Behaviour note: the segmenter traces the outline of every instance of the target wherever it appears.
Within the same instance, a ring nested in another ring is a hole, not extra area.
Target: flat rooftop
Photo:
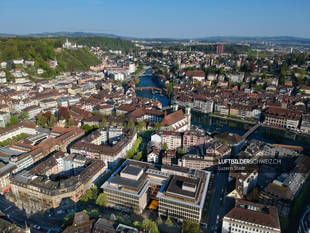
[[[132,160],[127,160],[102,186],[103,189],[116,190],[119,192],[127,192],[139,196],[146,190],[149,184],[153,184],[162,185],[161,190],[158,194],[160,198],[174,199],[175,201],[186,202],[189,204],[199,205],[204,202],[204,194],[206,191],[208,186],[209,174],[208,172],[174,166],[156,166],[152,164],[144,162]]]
[[[181,176],[176,175],[172,175],[169,180],[166,190],[165,194],[170,195],[175,195],[175,196],[187,198],[195,200],[197,197],[199,193],[200,189],[201,179],[197,178],[192,178]],[[193,189],[190,191],[184,187],[187,187]]]
[[[117,185],[121,187],[130,189],[135,190],[136,193],[139,193],[141,189],[142,189],[145,184],[147,180],[147,176],[146,174],[142,174],[140,178],[137,180],[131,179],[124,177],[119,176],[121,175],[117,175],[113,176],[111,180],[110,181],[111,184]]]
[[[137,176],[143,169],[140,167],[132,165],[128,165],[130,166],[126,166],[122,171],[123,174],[127,174]]]

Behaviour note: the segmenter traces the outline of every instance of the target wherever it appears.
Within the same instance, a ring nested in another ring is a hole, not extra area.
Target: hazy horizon
[[[226,0],[215,1],[195,0],[189,2],[184,0],[174,1],[164,1],[160,0],[147,2],[140,0],[127,1],[123,0],[110,1],[102,0],[87,0],[47,1],[31,0],[27,1],[19,0],[1,0],[0,5],[0,33],[24,35],[29,34],[61,32],[79,32],[112,34],[126,37],[147,38],[162,38],[185,39],[222,36],[241,37],[258,37],[291,36],[303,38],[310,38],[309,22],[310,16],[307,12],[310,6],[310,1],[304,0],[292,1],[288,0],[278,1],[255,0],[250,2],[243,0],[237,0],[233,2]]]

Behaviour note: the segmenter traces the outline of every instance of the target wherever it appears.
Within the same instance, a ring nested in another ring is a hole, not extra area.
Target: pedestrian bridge
[[[138,91],[147,90],[153,90],[162,91],[162,89],[161,88],[153,87],[136,87],[135,90],[140,90]]]
[[[255,125],[251,128],[242,136],[242,140],[245,140],[254,132],[261,126],[261,123],[259,123]]]

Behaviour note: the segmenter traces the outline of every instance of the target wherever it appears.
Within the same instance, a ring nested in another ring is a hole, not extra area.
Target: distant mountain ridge
[[[5,37],[41,37],[45,38],[52,37],[99,37],[118,38],[130,38],[128,37],[120,36],[112,34],[106,33],[101,33],[83,32],[69,32],[63,31],[65,32],[46,32],[38,33],[20,34],[10,34],[0,33],[0,36]]]
[[[136,37],[124,36],[106,33],[81,32],[68,32],[65,31],[61,32],[51,32],[33,33],[21,35],[22,34],[10,34],[0,33],[0,37],[41,37],[45,38],[54,37],[97,37],[118,38],[127,40],[131,40],[164,41],[179,41],[196,40],[204,42],[223,42],[258,41],[282,42],[293,42],[310,43],[310,38],[304,38],[292,36],[233,36],[212,36],[192,38],[150,38]]]
[[[252,37],[240,36],[215,36],[211,37],[206,37],[200,38],[197,40],[202,41],[246,41],[268,41],[273,42],[271,41],[278,42],[305,42],[309,43],[310,42],[310,38],[305,38],[290,36],[269,36],[271,37],[263,36],[256,36]]]

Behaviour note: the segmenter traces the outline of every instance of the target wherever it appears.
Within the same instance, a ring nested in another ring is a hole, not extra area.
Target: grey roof
[[[122,177],[118,175],[116,175],[109,181],[112,183],[120,185],[133,189],[137,190],[137,193],[143,187],[147,180],[146,181],[146,176],[148,176],[144,173],[138,180],[134,180]]]
[[[196,199],[200,190],[198,188],[193,192],[182,189],[183,184],[185,183],[185,185],[191,184],[195,186],[195,187],[199,187],[200,181],[202,180],[196,178],[192,178],[174,175],[170,177],[170,179],[166,189],[166,193],[172,195],[181,196],[186,197],[190,199]]]
[[[0,177],[5,174],[12,172],[16,167],[16,165],[10,163],[6,165],[2,166],[2,163],[0,163],[1,167],[0,165]]]
[[[139,167],[131,165],[129,165],[123,169],[122,173],[133,175],[137,176],[143,169]]]

